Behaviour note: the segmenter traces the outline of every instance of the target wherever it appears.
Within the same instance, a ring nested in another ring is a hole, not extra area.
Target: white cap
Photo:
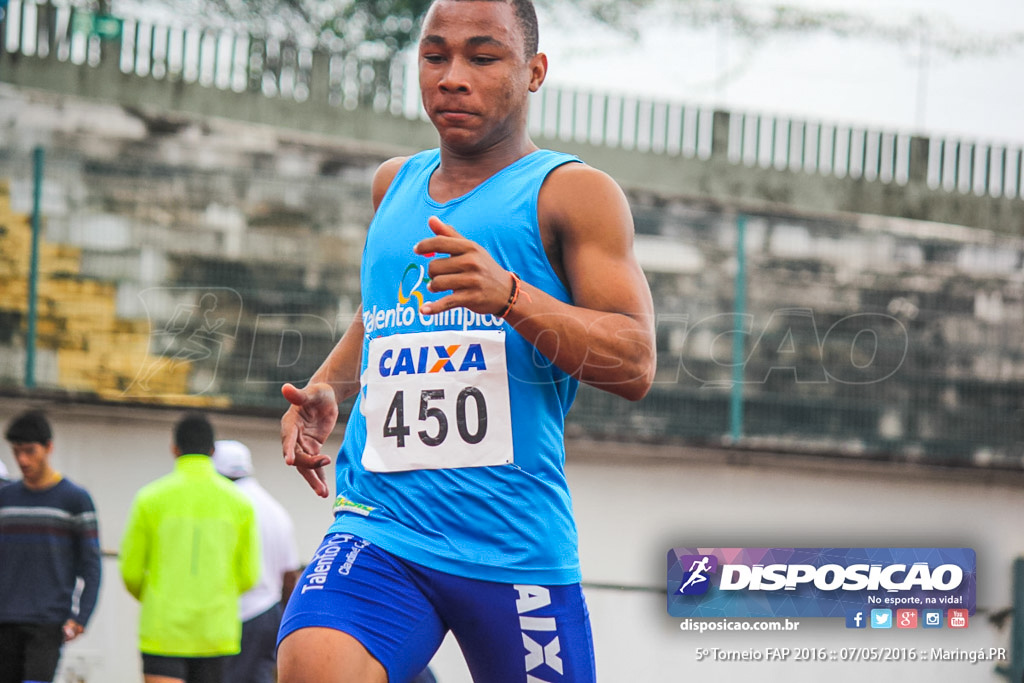
[[[234,440],[217,440],[215,444],[215,449],[212,458],[215,469],[222,475],[232,479],[238,479],[252,475],[253,468],[250,450],[241,442]]]

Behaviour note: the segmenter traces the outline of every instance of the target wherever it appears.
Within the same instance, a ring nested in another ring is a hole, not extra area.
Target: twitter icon
[[[871,627],[877,629],[892,629],[892,613],[891,609],[871,609]]]

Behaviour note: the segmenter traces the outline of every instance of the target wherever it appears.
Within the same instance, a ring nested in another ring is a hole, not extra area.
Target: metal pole
[[[34,172],[33,189],[33,207],[31,219],[32,235],[28,295],[28,313],[26,347],[25,386],[29,388],[35,387],[35,361],[36,339],[37,305],[37,296],[39,273],[39,253],[41,214],[41,194],[43,175],[44,149],[40,146],[36,146],[33,151]]]
[[[742,326],[746,311],[746,275],[745,242],[746,217],[742,214],[737,217],[737,244],[736,249],[737,267],[735,284],[734,325],[732,344],[732,379],[730,401],[730,435],[733,443],[737,442],[743,437],[743,406],[742,397],[744,372],[745,346]]]
[[[1013,683],[1019,683],[1024,677],[1024,558],[1019,557],[1014,560],[1012,567],[1012,578],[1013,604],[1011,618],[1011,627],[1010,658],[1006,666],[1000,665],[995,668],[995,672]]]

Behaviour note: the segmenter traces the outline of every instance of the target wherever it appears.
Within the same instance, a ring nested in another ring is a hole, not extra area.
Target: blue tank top
[[[554,168],[578,158],[542,149],[517,160],[464,195],[440,204],[428,193],[429,179],[440,163],[437,149],[411,156],[396,174],[369,227],[361,268],[364,330],[361,390],[350,417],[338,459],[336,517],[330,531],[356,534],[407,560],[464,577],[510,583],[527,581],[551,585],[580,581],[576,531],[564,469],[564,421],[579,383],[556,367],[500,318],[458,309],[425,317],[419,311],[420,301],[440,299],[446,292],[430,293],[426,287],[429,258],[413,253],[414,244],[432,235],[426,220],[434,215],[486,249],[501,266],[563,302],[571,303],[570,294],[552,269],[540,239],[536,204],[543,180]]]

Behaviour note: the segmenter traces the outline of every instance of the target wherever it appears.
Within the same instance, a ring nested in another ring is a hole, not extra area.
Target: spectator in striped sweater
[[[0,488],[0,683],[50,683],[55,674],[63,643],[75,639],[83,632],[96,605],[101,573],[101,557],[95,508],[88,492],[61,475],[50,463],[53,446],[52,429],[46,417],[41,411],[28,411],[13,419],[4,433],[22,475],[22,480]],[[83,583],[76,610],[73,601],[78,580]]]

